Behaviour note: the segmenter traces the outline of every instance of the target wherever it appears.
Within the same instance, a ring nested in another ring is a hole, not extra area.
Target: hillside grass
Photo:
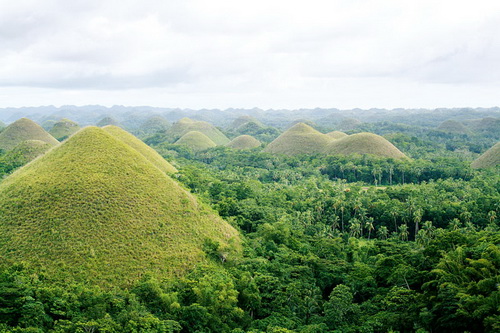
[[[27,261],[50,278],[63,281],[68,278],[104,286],[129,286],[146,273],[161,279],[181,275],[198,263],[204,261],[203,245],[207,238],[233,250],[239,250],[239,237],[237,232],[208,207],[198,202],[195,197],[155,166],[136,150],[100,128],[88,127],[76,133],[62,144],[15,172],[0,184],[0,261]]]
[[[61,141],[67,138],[78,131],[81,127],[76,123],[68,119],[61,119],[60,121],[56,122],[53,126],[49,131],[49,135],[50,134],[59,141]]]
[[[349,136],[345,133],[340,131],[333,131],[326,134],[327,135],[332,138],[335,139],[340,139],[344,137]]]
[[[200,151],[206,150],[217,146],[218,145],[214,142],[207,136],[203,133],[198,131],[190,131],[182,136],[180,139],[175,142],[174,144],[188,147],[195,152]]]
[[[240,135],[227,144],[226,146],[235,149],[241,150],[257,148],[257,147],[261,146],[261,142],[253,137],[249,135]]]
[[[187,118],[181,118],[178,122],[174,123],[170,129],[166,131],[167,138],[173,142],[177,141],[184,135],[189,132],[193,131],[197,131],[202,133],[208,137],[217,145],[224,145],[231,141],[218,129],[213,125],[207,122],[203,121],[198,121]]]
[[[462,123],[455,120],[446,120],[438,126],[438,130],[449,133],[466,134],[471,134],[471,131],[463,124]]]
[[[59,143],[56,139],[47,132],[40,126],[33,121],[27,118],[21,118],[11,124],[0,133],[0,149],[7,151],[11,150],[21,143],[28,140],[39,140],[47,143],[53,146]]]
[[[264,150],[266,152],[288,155],[311,154],[322,153],[333,139],[325,134],[318,131],[306,124],[302,123],[298,123],[283,133],[268,145]]]
[[[473,162],[471,165],[472,168],[481,169],[489,168],[494,167],[500,165],[500,142],[499,142],[489,149]]]
[[[111,125],[103,127],[104,130],[116,138],[127,144],[138,151],[141,154],[154,165],[164,172],[170,174],[178,172],[178,170],[168,162],[152,148],[128,132],[119,127]]]
[[[359,133],[357,134],[350,135],[343,138],[332,141],[325,149],[325,153],[333,155],[337,154],[344,155],[356,155],[354,154],[363,155],[368,154],[386,158],[407,159],[406,155],[386,139],[378,135],[371,133]]]

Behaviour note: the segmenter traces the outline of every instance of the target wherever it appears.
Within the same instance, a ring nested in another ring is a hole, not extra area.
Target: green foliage
[[[22,118],[11,124],[0,133],[0,149],[7,151],[11,150],[21,143],[28,140],[39,140],[47,143],[52,146],[57,145],[58,141],[48,133],[41,127],[33,121],[26,118]]]
[[[78,131],[80,128],[78,124],[68,119],[61,119],[60,121],[56,122],[53,126],[49,131],[50,134],[55,138],[60,141],[62,141]]]

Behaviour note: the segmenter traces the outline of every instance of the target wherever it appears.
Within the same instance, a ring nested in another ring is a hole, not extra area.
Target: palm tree
[[[401,240],[406,241],[408,240],[408,234],[409,236],[408,228],[406,224],[401,224],[403,225],[399,226],[399,236]]]
[[[379,237],[385,240],[388,238],[388,233],[389,235],[388,228],[385,226],[381,226],[378,230],[377,232]]]
[[[353,237],[359,237],[361,233],[361,224],[359,220],[360,219],[354,218],[349,221],[351,222],[350,229],[350,235]]]
[[[419,209],[416,209],[413,215],[413,219],[415,224],[415,241],[419,230],[419,224],[421,221],[423,214],[422,209],[418,208]]]
[[[369,240],[371,236],[371,232],[374,230],[374,226],[373,224],[374,220],[373,217],[371,217],[366,221],[365,226],[368,231],[368,238]]]

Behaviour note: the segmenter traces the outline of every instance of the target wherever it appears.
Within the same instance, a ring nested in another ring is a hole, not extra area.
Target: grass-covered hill
[[[211,140],[208,136],[201,132],[197,131],[190,131],[185,134],[178,140],[174,143],[177,145],[185,146],[189,148],[194,151],[202,151],[207,149],[212,148],[217,146],[215,142]]]
[[[108,116],[101,119],[96,123],[96,126],[101,127],[107,126],[110,125],[117,126],[121,126],[121,124],[117,119]]]
[[[54,145],[58,144],[58,141],[41,127],[33,121],[29,119],[25,118],[21,118],[11,124],[0,133],[0,149],[7,151],[11,150],[19,144],[24,141],[31,140],[38,140],[46,142],[50,145]]]
[[[261,145],[261,142],[253,137],[248,135],[240,135],[227,144],[226,146],[234,149],[238,149],[242,150],[246,149],[250,149],[258,147]]]
[[[340,139],[347,136],[347,134],[343,132],[339,131],[333,131],[326,134],[327,135],[334,139]]]
[[[142,124],[141,124],[137,130],[138,134],[146,136],[147,135],[152,135],[159,132],[166,131],[170,128],[172,124],[166,119],[163,117],[159,115],[155,115],[150,117]]]
[[[458,121],[449,119],[443,122],[439,125],[437,129],[440,131],[449,133],[464,134],[468,134],[471,132],[470,131],[465,125]]]
[[[350,155],[357,154],[362,155],[366,154],[389,158],[402,159],[407,157],[396,147],[386,139],[378,135],[371,133],[360,133],[351,135],[335,140],[329,144],[325,151],[328,154]]]
[[[167,174],[176,173],[177,169],[168,162],[152,148],[147,145],[143,142],[128,132],[119,127],[111,125],[109,125],[102,128],[107,132],[138,151],[140,153],[154,165]]]
[[[6,124],[0,120],[0,131],[6,127]]]
[[[71,135],[77,132],[80,128],[80,126],[76,123],[68,119],[63,118],[59,121],[55,123],[51,129],[49,131],[50,134],[55,138],[60,141],[61,141],[67,138]]]
[[[359,120],[354,118],[343,118],[337,126],[339,130],[343,131],[347,131],[355,129],[361,126],[362,124],[363,123]]]
[[[150,274],[158,279],[181,274],[205,258],[203,247],[207,238],[224,246],[234,242],[238,248],[238,233],[207,206],[198,202],[196,198],[188,192],[134,149],[105,131],[96,127],[88,127],[79,131],[59,146],[10,175],[0,185],[0,261],[26,261],[52,279],[63,280],[69,277],[79,280],[106,286],[124,286],[136,281],[144,274]]]
[[[255,118],[251,116],[245,115],[244,115],[237,118],[233,121],[229,127],[230,130],[237,130],[241,127],[246,125],[250,123],[254,123],[257,127],[263,128],[265,127],[260,121]]]
[[[482,169],[487,168],[493,167],[499,165],[500,165],[500,142],[499,142],[489,149],[473,162],[471,166],[474,168]]]
[[[306,124],[302,123],[298,123],[283,133],[268,145],[264,150],[265,152],[289,155],[308,154],[322,153],[333,139],[325,134],[318,131]]]
[[[223,145],[227,144],[230,140],[219,130],[214,126],[208,122],[202,121],[193,120],[188,118],[181,118],[178,122],[174,123],[170,129],[166,133],[168,138],[174,141],[176,141],[180,138],[187,133],[191,131],[197,131],[202,133],[208,137],[217,145]]]

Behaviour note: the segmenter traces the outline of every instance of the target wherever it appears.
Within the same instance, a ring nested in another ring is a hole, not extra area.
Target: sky
[[[204,108],[273,108],[283,109],[312,108],[396,108],[483,107],[500,106],[500,1],[398,0],[254,0],[250,1],[228,0],[43,0],[0,0],[0,107],[55,105],[143,105],[199,109]]]

